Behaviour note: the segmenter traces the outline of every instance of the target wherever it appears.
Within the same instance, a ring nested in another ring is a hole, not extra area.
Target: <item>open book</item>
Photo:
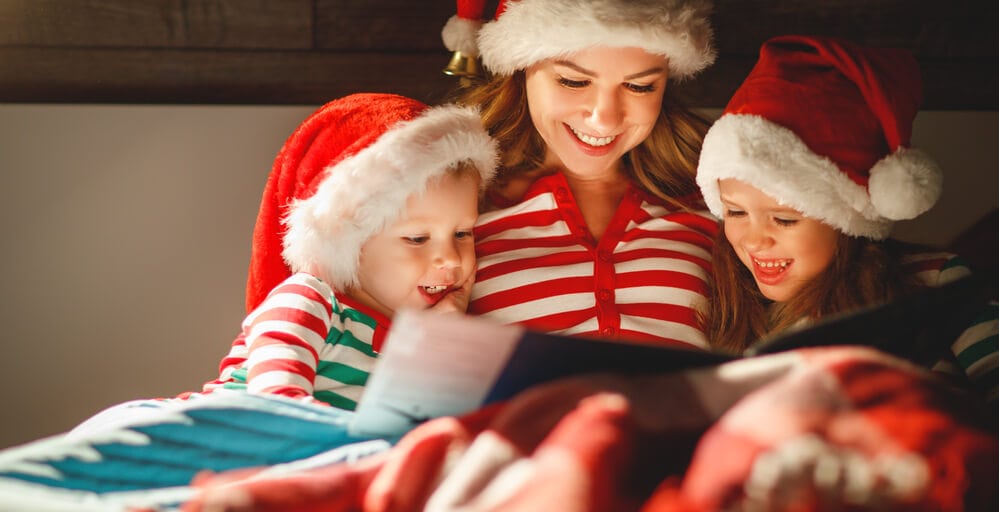
[[[444,315],[418,311],[398,312],[350,427],[358,435],[396,436],[430,418],[468,413],[488,403],[504,400],[533,385],[567,376],[591,372],[660,373],[720,364],[740,357],[666,345],[602,340],[536,332],[517,326],[498,324],[486,318],[458,315]],[[757,342],[745,357],[806,347],[832,345],[868,345],[922,364],[929,364],[958,337],[988,300],[987,284],[969,277],[888,303],[825,319]]]

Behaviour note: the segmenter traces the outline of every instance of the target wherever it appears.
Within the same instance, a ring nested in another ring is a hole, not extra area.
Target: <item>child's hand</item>
[[[437,303],[429,308],[432,312],[449,312],[466,313],[470,300],[471,289],[475,279],[476,269],[472,270],[463,282],[455,284],[453,288]]]

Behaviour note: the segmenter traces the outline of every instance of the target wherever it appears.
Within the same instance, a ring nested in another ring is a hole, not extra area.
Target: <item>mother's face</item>
[[[533,65],[526,70],[526,87],[528,104],[533,124],[547,145],[546,164],[563,166],[568,172],[585,176],[593,176],[618,169],[622,156],[639,144],[649,135],[659,115],[668,76],[667,59],[638,48],[613,48],[599,47],[580,51],[565,58],[549,59]]]

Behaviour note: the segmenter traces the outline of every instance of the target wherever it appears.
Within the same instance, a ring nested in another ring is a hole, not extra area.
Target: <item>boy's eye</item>
[[[589,80],[574,80],[563,77],[558,77],[558,83],[563,86],[569,88],[582,88],[590,84]]]
[[[456,231],[455,234],[455,238],[460,240],[472,238],[474,235],[473,236],[473,231],[469,230],[465,231]]]
[[[627,88],[632,92],[644,94],[654,92],[656,88],[655,84],[649,84],[645,85],[629,83],[626,83],[625,86]]]
[[[416,236],[406,236],[402,239],[411,244],[418,245],[425,243],[429,240],[429,236],[423,235]]]

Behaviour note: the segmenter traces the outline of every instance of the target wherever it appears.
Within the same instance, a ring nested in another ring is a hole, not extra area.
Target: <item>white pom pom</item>
[[[446,48],[452,52],[457,51],[466,55],[477,56],[478,52],[477,35],[483,23],[479,20],[473,20],[464,18],[454,15],[447,22],[441,32],[443,42]]]
[[[916,149],[899,148],[896,152],[884,158],[872,167],[868,186],[871,202],[877,212],[887,219],[896,220],[912,219],[930,209],[937,201],[942,191],[943,174],[938,166],[928,155]]]

